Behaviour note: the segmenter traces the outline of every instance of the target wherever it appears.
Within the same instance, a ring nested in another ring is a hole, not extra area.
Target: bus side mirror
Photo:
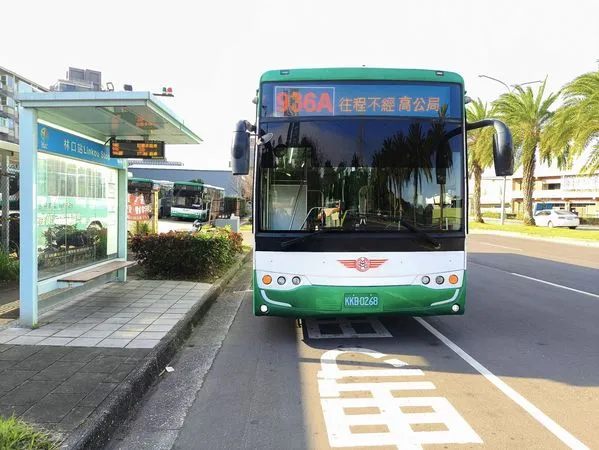
[[[233,134],[233,139],[231,147],[231,153],[232,171],[233,175],[246,175],[249,173],[250,141],[249,131],[251,131],[252,127],[247,121],[239,121],[236,126],[236,129]]]
[[[512,135],[508,127],[502,122],[494,119],[493,123],[495,130],[493,138],[493,153],[495,170],[496,176],[511,176],[514,170],[513,145]]]

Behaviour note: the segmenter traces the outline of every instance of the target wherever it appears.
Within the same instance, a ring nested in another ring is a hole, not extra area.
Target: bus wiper
[[[298,242],[303,241],[316,235],[322,233],[331,231],[334,228],[321,228],[313,232],[303,235],[302,236],[285,241],[283,241],[280,245],[281,248],[284,249]]]
[[[396,220],[408,230],[413,233],[417,235],[423,241],[431,245],[436,250],[440,250],[441,246],[440,242],[431,237],[428,233],[422,230],[418,227],[412,222],[398,216],[390,216],[386,215],[385,218]],[[361,215],[378,217],[378,214],[370,213],[363,213]]]
[[[441,246],[440,242],[431,237],[430,235],[419,228],[414,224],[402,218],[398,218],[399,223],[405,227],[405,228],[414,233],[422,239],[432,245],[435,250],[440,250]]]

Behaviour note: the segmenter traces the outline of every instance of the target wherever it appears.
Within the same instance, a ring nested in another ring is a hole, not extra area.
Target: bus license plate
[[[348,309],[366,308],[367,309],[382,309],[382,302],[378,295],[374,293],[364,294],[356,294],[350,293],[348,294],[344,294],[343,308]]]

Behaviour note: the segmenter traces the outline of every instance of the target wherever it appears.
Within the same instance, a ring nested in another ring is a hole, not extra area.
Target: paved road
[[[130,423],[125,424],[110,448],[203,449],[324,449],[332,447],[373,448],[419,448],[433,443],[444,448],[599,448],[599,328],[599,249],[485,235],[469,236],[468,304],[465,316],[426,318],[382,318],[379,322],[354,324],[357,331],[370,332],[381,325],[388,337],[315,339],[292,320],[277,318],[254,318],[251,313],[249,265],[211,310],[186,347],[171,364],[175,371],[166,374]],[[310,322],[310,330],[325,330],[330,324]]]

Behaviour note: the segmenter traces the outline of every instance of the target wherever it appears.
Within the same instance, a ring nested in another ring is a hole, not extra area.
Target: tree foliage
[[[524,208],[523,215],[524,223],[528,225],[535,225],[532,210],[532,196],[534,185],[534,176],[537,154],[542,158],[547,158],[548,152],[544,151],[539,147],[546,125],[553,115],[551,108],[558,97],[560,93],[550,93],[545,95],[546,79],[535,93],[531,87],[516,86],[514,90],[504,94],[495,102],[494,107],[499,117],[507,123],[511,130],[516,151],[516,162],[522,165],[523,173],[522,187]]]
[[[599,71],[581,75],[565,86],[562,91],[563,95],[563,104],[555,113],[548,125],[547,130],[542,139],[542,147],[548,159],[556,157],[560,167],[570,167],[574,159],[583,155],[586,149],[590,147],[590,153],[585,165],[582,170],[588,173],[593,173],[599,169]]]
[[[468,165],[469,175],[474,178],[473,203],[474,221],[484,223],[482,217],[480,208],[481,186],[481,180],[483,171],[493,163],[493,151],[492,149],[493,129],[489,127],[485,127],[471,131],[468,135]],[[469,104],[466,111],[467,115],[467,120],[471,123],[486,119],[493,115],[493,108],[488,107],[487,103],[483,102],[479,97]]]

